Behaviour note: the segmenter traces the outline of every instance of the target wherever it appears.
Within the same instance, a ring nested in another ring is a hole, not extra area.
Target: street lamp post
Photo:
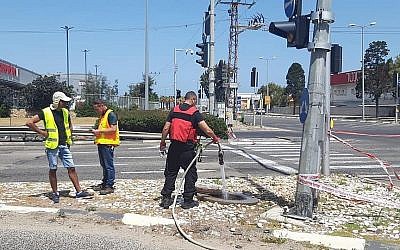
[[[364,54],[364,29],[368,27],[374,26],[377,23],[375,22],[371,22],[367,25],[360,25],[352,23],[347,26],[352,27],[360,28],[361,30],[361,54],[362,72],[362,120],[365,120],[365,80]]]
[[[191,49],[182,49],[174,48],[174,70],[173,68],[174,76],[174,106],[175,106],[177,102],[176,99],[176,82],[178,66],[177,65],[176,52],[181,51],[185,51],[185,54],[191,53],[189,54],[193,55],[194,53],[195,52]]]
[[[74,27],[65,26],[64,27],[60,27],[65,30],[66,34],[66,61],[67,77],[67,84],[68,88],[70,86],[69,73],[69,30],[73,28]]]
[[[85,54],[84,55],[85,71],[85,85],[89,84],[88,83],[87,67],[87,52],[89,52],[89,50],[85,49],[81,51]]]
[[[260,60],[262,60],[266,61],[266,83],[267,91],[266,95],[269,96],[269,82],[268,84],[269,78],[268,80],[269,76],[269,61],[275,60],[277,57],[275,56],[273,56],[270,58],[259,57]],[[268,115],[270,107],[270,104],[267,104],[266,113]]]

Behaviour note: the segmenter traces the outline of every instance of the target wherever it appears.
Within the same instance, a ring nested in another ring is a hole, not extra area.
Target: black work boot
[[[186,209],[188,209],[199,206],[199,202],[192,199],[184,199],[184,201],[181,205],[181,208]]]
[[[161,207],[165,209],[168,209],[170,205],[174,204],[173,203],[173,199],[172,198],[167,196],[163,196],[161,201],[159,205]]]

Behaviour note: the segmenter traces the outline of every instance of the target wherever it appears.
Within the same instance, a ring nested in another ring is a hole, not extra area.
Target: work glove
[[[215,137],[212,137],[212,142],[215,143],[219,143],[221,139],[217,136],[213,136]]]

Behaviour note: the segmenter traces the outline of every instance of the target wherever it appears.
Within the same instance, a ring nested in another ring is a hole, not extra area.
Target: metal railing
[[[18,126],[14,127],[0,127],[0,141],[20,141],[24,142],[33,141],[43,141],[44,138],[28,128],[23,126]],[[161,134],[159,133],[133,132],[131,131],[120,131],[120,140],[158,140],[161,138]],[[94,140],[93,134],[89,131],[89,127],[87,128],[82,128],[74,129],[72,134],[73,136],[73,140]]]

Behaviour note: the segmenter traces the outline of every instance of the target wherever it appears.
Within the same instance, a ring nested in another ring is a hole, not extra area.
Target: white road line
[[[272,148],[274,149],[252,149],[252,150],[257,152],[261,152],[266,151],[264,152],[273,151],[283,151],[281,150],[288,151],[297,151],[301,150],[298,148],[294,148],[282,149],[278,149],[274,148],[276,149]]]
[[[123,171],[119,173],[124,174],[145,174],[158,173],[162,173],[165,171],[163,170],[148,170],[146,171]],[[198,168],[197,172],[200,173],[212,172],[216,172],[216,170],[199,170]],[[180,171],[180,173],[183,173],[183,171]]]
[[[115,158],[122,159],[149,159],[160,158],[160,156],[158,155],[154,156],[120,156]]]
[[[127,148],[130,150],[135,150],[150,149],[157,149],[160,147],[158,146],[150,146],[146,147],[141,147],[131,148]]]
[[[247,161],[239,162],[241,161],[238,161],[234,162],[223,162],[226,164],[258,164],[254,161]]]
[[[387,179],[388,175],[357,175],[358,177],[365,178],[384,178],[386,177]],[[390,177],[397,177],[394,175],[390,175]]]
[[[273,145],[269,146],[265,145],[254,145],[250,146],[244,146],[244,148],[251,149],[259,149],[266,148],[264,149],[275,148],[281,149],[290,148],[301,148],[301,146],[299,145]]]
[[[356,166],[330,166],[330,169],[334,169],[338,170],[343,169],[379,169],[383,168],[379,165],[358,165]]]
[[[358,163],[372,163],[373,161],[367,159],[365,160],[353,160],[349,159],[351,160],[346,160],[342,161],[338,160],[331,160],[330,163],[333,164],[343,164]]]
[[[100,164],[78,164],[76,165],[74,166],[76,167],[100,167]],[[127,166],[130,164],[126,163],[114,163],[115,166]]]

